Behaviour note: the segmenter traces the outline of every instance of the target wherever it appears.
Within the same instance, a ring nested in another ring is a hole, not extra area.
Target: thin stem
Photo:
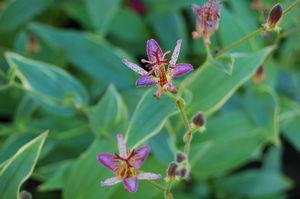
[[[253,37],[262,32],[265,30],[264,27],[261,27],[249,34],[239,40],[238,40],[226,47],[222,49],[217,53],[213,56],[216,57],[217,57],[230,50],[240,45],[249,40]],[[286,9],[283,12],[283,16],[287,14],[295,8],[300,5],[300,0],[298,0],[296,1]]]
[[[189,155],[189,154],[191,143],[193,136],[193,130],[190,129],[185,133],[184,138],[185,145],[184,148],[184,152],[188,157]]]
[[[238,40],[226,47],[222,49],[213,56],[216,57],[217,57],[230,50],[240,45],[249,40],[253,37],[262,32],[264,29],[265,28],[261,27],[247,35],[239,40]]]
[[[148,180],[146,182],[150,184],[157,189],[163,192],[165,192],[167,189],[164,187],[152,181]]]
[[[300,0],[296,1],[286,9],[283,11],[283,15],[286,15],[287,14],[296,7],[300,5]]]
[[[178,108],[179,109],[185,125],[185,126],[188,131],[191,127],[190,126],[189,120],[184,108],[185,107],[185,103],[183,99],[181,98],[180,98],[176,100],[176,104]]]

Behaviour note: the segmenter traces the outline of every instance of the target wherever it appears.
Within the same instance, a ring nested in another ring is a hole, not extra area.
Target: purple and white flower
[[[139,172],[140,167],[147,158],[150,152],[150,147],[146,146],[141,147],[135,150],[127,150],[122,134],[118,134],[117,137],[118,144],[119,154],[100,153],[97,157],[100,163],[112,171],[115,175],[115,177],[109,178],[101,182],[101,186],[110,186],[122,182],[126,190],[130,192],[136,192],[138,188],[138,180],[156,180],[162,177],[158,174],[147,172]]]
[[[136,87],[146,87],[157,84],[158,88],[154,95],[158,100],[164,92],[168,92],[175,93],[177,92],[177,88],[172,83],[173,78],[177,78],[190,72],[193,70],[193,66],[190,64],[182,63],[176,64],[177,60],[179,56],[182,40],[178,40],[170,60],[165,59],[166,56],[172,52],[168,51],[164,53],[158,44],[153,38],[147,41],[146,51],[147,51],[148,60],[142,59],[141,62],[147,65],[145,67],[149,69],[149,72],[137,65],[128,61],[124,58],[123,63],[134,71],[140,74],[141,76],[136,82]]]

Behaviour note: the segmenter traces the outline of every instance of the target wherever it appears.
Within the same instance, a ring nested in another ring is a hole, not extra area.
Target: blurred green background
[[[42,199],[113,199],[117,198],[152,199],[163,199],[163,194],[145,182],[140,182],[137,194],[127,194],[122,185],[100,188],[100,181],[113,175],[95,160],[99,152],[117,152],[115,137],[117,132],[128,132],[129,139],[127,144],[131,147],[146,136],[151,136],[146,141],[152,148],[151,155],[141,169],[165,175],[168,164],[173,160],[174,152],[183,147],[184,126],[173,102],[165,96],[157,102],[152,96],[153,89],[138,89],[133,85],[138,75],[123,65],[122,58],[128,58],[137,63],[146,56],[145,47],[147,39],[155,37],[164,51],[173,50],[177,39],[184,40],[179,62],[192,63],[196,70],[204,63],[206,55],[202,40],[193,41],[190,33],[194,30],[195,20],[191,8],[191,3],[204,4],[204,0],[4,0],[0,1],[0,195],[0,199],[13,199],[18,197],[18,193],[25,190],[31,193],[33,198]],[[207,130],[202,134],[196,133],[192,142],[191,159],[192,169],[191,180],[178,182],[172,189],[175,199],[209,198],[226,199],[267,199],[300,198],[300,33],[300,12],[299,7],[284,17],[280,25],[282,33],[264,33],[231,51],[235,59],[231,76],[213,66],[201,73],[194,72],[195,80],[189,81],[190,75],[175,82],[177,86],[185,82],[183,91],[189,117],[202,110],[207,117]],[[270,8],[278,1],[272,0],[264,1],[264,8],[249,0],[223,0],[219,31],[212,38],[212,51],[216,51],[253,31],[264,22]],[[263,64],[265,79],[255,83],[255,72]],[[280,1],[285,9],[295,1],[289,0]],[[277,48],[272,51],[267,47],[275,44]]]

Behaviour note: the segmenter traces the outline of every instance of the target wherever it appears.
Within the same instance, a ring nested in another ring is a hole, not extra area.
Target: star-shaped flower
[[[196,29],[197,30],[192,33],[193,38],[195,39],[203,37],[205,46],[206,45],[210,45],[211,44],[210,37],[213,33],[217,31],[219,25],[220,13],[220,5],[218,0],[210,0],[202,7],[201,7],[195,4],[192,5],[192,8],[196,17]]]
[[[101,186],[107,186],[114,185],[118,183],[122,182],[127,191],[132,192],[136,192],[138,188],[138,180],[156,180],[162,177],[158,174],[146,172],[138,172],[142,164],[148,156],[150,152],[150,147],[146,146],[141,147],[135,150],[128,151],[126,147],[122,134],[118,134],[117,137],[119,152],[119,154],[100,153],[97,157],[100,163],[115,173],[115,177],[109,178],[101,182]]]
[[[154,39],[147,40],[146,52],[147,51],[148,60],[142,59],[141,62],[147,65],[145,67],[149,69],[149,72],[137,65],[128,61],[124,58],[123,63],[134,71],[140,74],[141,76],[136,82],[136,87],[146,87],[157,84],[158,88],[154,95],[158,100],[164,92],[168,92],[175,93],[177,92],[177,88],[172,83],[173,78],[177,78],[190,72],[193,70],[193,66],[190,64],[182,63],[176,64],[179,54],[181,46],[182,40],[178,40],[170,60],[169,62],[165,57],[172,52],[168,51],[164,53],[163,52],[158,44]]]

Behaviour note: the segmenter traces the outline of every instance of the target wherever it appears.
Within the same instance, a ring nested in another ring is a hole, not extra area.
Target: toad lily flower
[[[193,70],[193,66],[190,64],[182,63],[176,64],[180,51],[182,40],[178,40],[170,60],[169,62],[165,57],[172,52],[168,51],[164,53],[163,52],[158,44],[154,39],[147,40],[146,52],[147,51],[148,60],[142,59],[141,62],[147,65],[145,67],[149,69],[149,72],[137,65],[128,61],[124,58],[123,63],[134,71],[140,74],[141,76],[136,82],[136,87],[145,87],[157,84],[158,88],[154,95],[158,100],[164,92],[168,92],[175,93],[177,92],[177,88],[172,83],[173,78],[177,78],[190,72]]]
[[[122,134],[118,134],[117,137],[118,142],[119,154],[115,154],[101,153],[98,156],[98,161],[106,167],[114,172],[115,177],[109,178],[101,182],[101,186],[107,186],[114,185],[118,183],[123,181],[123,184],[127,191],[132,192],[136,192],[138,187],[138,180],[155,180],[161,178],[160,174],[148,173],[139,173],[139,169],[144,161],[148,156],[150,152],[150,148],[147,146],[140,147],[139,149],[128,151],[130,150],[126,150],[125,142],[124,142]]]
[[[195,39],[203,37],[205,46],[206,45],[210,45],[211,44],[210,37],[213,33],[217,31],[219,25],[220,13],[220,5],[218,1],[219,0],[210,0],[202,7],[201,7],[195,4],[192,5],[192,8],[196,17],[196,29],[197,30],[192,33],[193,38]]]

